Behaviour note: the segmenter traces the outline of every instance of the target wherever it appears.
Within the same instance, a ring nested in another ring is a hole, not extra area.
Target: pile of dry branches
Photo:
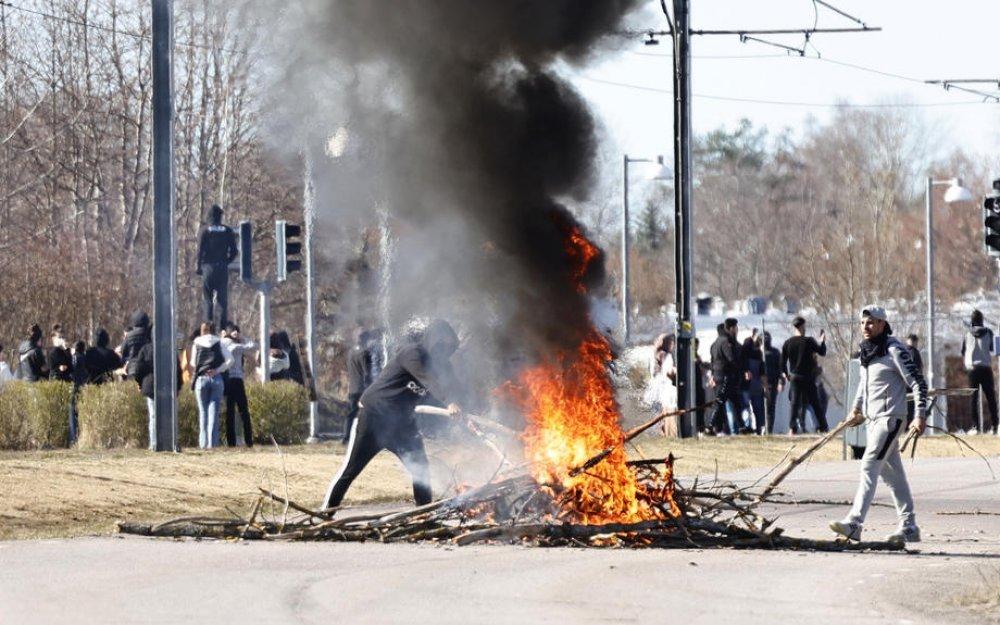
[[[791,460],[763,490],[756,490],[756,484],[744,488],[716,479],[706,485],[695,482],[686,489],[673,480],[673,457],[628,462],[641,484],[651,493],[661,493],[663,498],[652,503],[663,518],[632,523],[584,524],[559,519],[567,518],[558,501],[559,485],[541,484],[528,475],[501,476],[480,487],[417,508],[381,513],[335,517],[336,510],[312,510],[263,488],[246,518],[235,516],[228,518],[184,517],[158,524],[120,522],[120,532],[148,536],[267,540],[305,540],[403,542],[444,541],[459,545],[493,542],[512,542],[541,546],[574,546],[688,548],[716,547],[837,551],[852,550],[902,550],[903,543],[826,541],[787,537],[756,510],[791,470],[822,445],[818,444]],[[629,432],[626,441],[664,419],[678,413],[665,413],[643,426]],[[583,471],[608,457],[608,450],[603,450],[578,468]],[[832,440],[839,428],[821,440]]]

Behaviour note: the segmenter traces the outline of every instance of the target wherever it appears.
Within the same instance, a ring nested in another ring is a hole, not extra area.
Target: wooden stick
[[[806,460],[819,449],[828,443],[849,427],[850,420],[845,418],[839,425],[813,444],[799,455],[791,458],[782,470],[776,475],[762,492],[758,495],[756,504],[766,499],[775,489],[792,471]]]
[[[422,414],[447,417],[464,419],[478,426],[496,431],[505,435],[514,436],[517,434],[514,430],[495,421],[481,416],[467,413],[460,413],[456,415],[449,413],[447,409],[428,405],[417,405],[414,412],[418,414]]]

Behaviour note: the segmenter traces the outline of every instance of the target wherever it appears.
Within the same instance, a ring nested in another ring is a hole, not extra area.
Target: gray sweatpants
[[[873,499],[879,476],[884,480],[892,495],[900,524],[905,525],[915,524],[914,504],[904,470],[899,448],[899,439],[905,430],[906,415],[868,419],[866,425],[867,447],[861,462],[860,481],[847,521],[863,524]]]

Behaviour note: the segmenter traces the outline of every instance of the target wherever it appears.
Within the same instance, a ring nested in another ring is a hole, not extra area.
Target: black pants
[[[767,428],[767,434],[774,434],[774,425],[776,413],[776,401],[778,396],[777,385],[776,381],[769,384],[768,390],[765,393],[765,404]]]
[[[226,430],[227,442],[229,446],[236,446],[237,437],[236,432],[236,409],[238,409],[242,420],[244,440],[247,447],[253,447],[253,434],[245,387],[244,380],[240,378],[231,377],[226,379],[225,384],[226,410]]]
[[[351,429],[344,463],[331,482],[325,498],[324,508],[338,507],[351,484],[380,450],[388,450],[398,457],[411,475],[414,499],[417,505],[431,503],[430,472],[422,437],[411,415],[384,416],[365,407],[361,409]]]
[[[229,273],[227,264],[216,264],[212,265],[204,265],[203,271],[204,321],[214,322],[214,304],[218,303],[220,317],[217,328],[222,329],[228,321],[228,285]]]
[[[998,426],[998,412],[996,390],[993,372],[991,367],[977,366],[968,372],[969,386],[979,389],[981,394],[986,396],[989,413],[989,423],[984,422],[983,430],[990,429],[996,433]],[[976,409],[973,418],[977,421],[981,400],[978,394],[974,405]]]
[[[818,398],[815,378],[794,376],[790,379],[790,401],[791,405],[790,428],[793,433],[806,432],[805,413],[806,406],[811,408],[817,421],[817,431],[826,432],[828,428],[824,412]]]
[[[701,379],[697,379],[695,387],[695,400],[696,406],[703,406],[705,403],[705,396],[706,394],[704,385]],[[706,426],[705,421],[705,408],[699,408],[696,412],[696,427],[699,432],[704,430]]]
[[[742,404],[740,397],[739,379],[724,378],[717,380],[715,405],[712,418],[712,426],[718,432],[725,432],[733,435],[739,433],[730,431],[727,417],[726,404],[728,403],[736,418],[734,419],[737,429],[742,421],[740,415]]]
[[[749,403],[754,416],[754,432],[759,435],[764,433],[765,413],[765,396],[762,390],[759,392],[752,391],[748,393],[749,397]]]

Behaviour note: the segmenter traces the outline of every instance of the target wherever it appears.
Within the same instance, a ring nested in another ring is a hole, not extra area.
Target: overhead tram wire
[[[709,94],[696,94],[692,97],[703,99],[767,105],[821,108],[915,108],[978,105],[983,105],[982,101],[968,101],[917,103],[879,103],[865,104],[845,102],[840,103],[790,101],[753,99]],[[583,75],[578,75],[581,79],[599,84],[672,95],[673,91],[669,89],[620,82]]]

